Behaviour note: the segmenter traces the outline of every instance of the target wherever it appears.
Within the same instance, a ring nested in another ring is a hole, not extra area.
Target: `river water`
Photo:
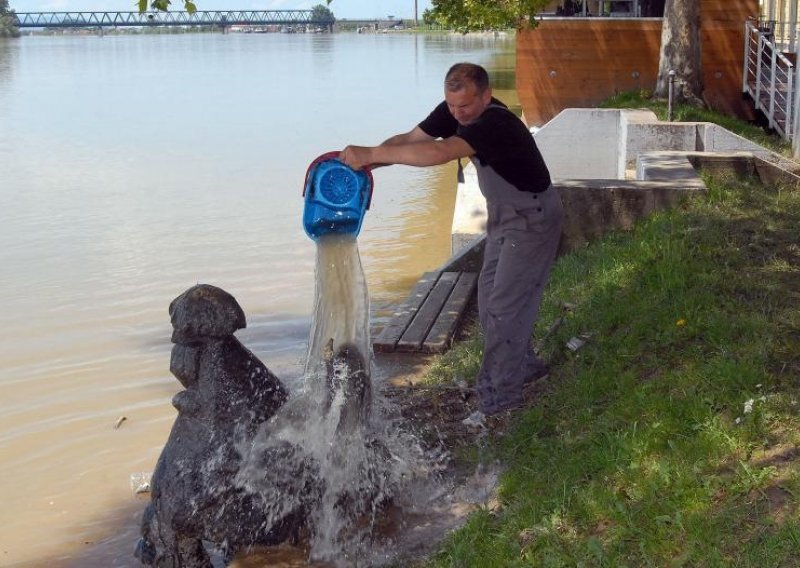
[[[303,234],[301,190],[306,168],[316,156],[349,143],[374,144],[419,122],[442,97],[442,75],[453,62],[469,60],[485,64],[496,79],[495,94],[513,106],[513,41],[503,37],[440,35],[165,34],[157,35],[27,37],[0,43],[0,285],[4,303],[0,318],[0,566],[135,566],[131,555],[146,498],[133,495],[131,475],[152,471],[176,414],[169,401],[181,386],[169,373],[170,326],[167,308],[172,299],[196,283],[212,283],[235,295],[248,317],[248,327],[236,336],[290,386],[302,375],[314,299],[315,245]],[[438,168],[383,168],[375,172],[375,194],[358,241],[370,295],[372,327],[378,328],[420,275],[448,258],[456,169],[451,165]]]

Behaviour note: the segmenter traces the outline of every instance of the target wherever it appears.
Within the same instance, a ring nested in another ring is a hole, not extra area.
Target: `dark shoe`
[[[481,410],[485,416],[490,417],[500,415],[517,410],[525,406],[525,401],[523,396],[518,399],[501,404],[498,404],[490,408],[482,408]]]
[[[528,376],[524,378],[523,383],[524,385],[528,385],[540,380],[543,380],[549,377],[550,370],[548,366],[542,364],[542,367],[538,368],[535,372]]]

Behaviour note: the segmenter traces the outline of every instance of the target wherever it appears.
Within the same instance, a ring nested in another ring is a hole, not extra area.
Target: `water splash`
[[[295,515],[303,515],[310,533],[308,537],[311,559],[351,567],[369,556],[371,565],[375,563],[372,539],[375,526],[404,483],[420,475],[423,451],[418,441],[390,418],[384,407],[376,406],[371,383],[372,355],[369,334],[369,302],[366,282],[355,237],[346,235],[329,235],[318,240],[317,252],[315,308],[311,329],[303,383],[279,412],[250,441],[243,435],[237,445],[242,461],[235,483],[254,497],[263,508],[268,526],[274,526]]]
[[[355,237],[342,234],[331,234],[320,238],[317,242],[315,305],[305,370],[306,377],[323,376],[328,372],[324,367],[332,340],[334,348],[351,343],[359,352],[371,358],[371,348],[369,338],[369,300],[367,286]]]

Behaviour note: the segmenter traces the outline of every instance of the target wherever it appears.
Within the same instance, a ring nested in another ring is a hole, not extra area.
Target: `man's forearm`
[[[391,137],[381,143],[381,146],[402,144],[410,142],[410,137],[409,133],[404,133],[402,134],[398,134]]]
[[[406,143],[398,142],[389,144],[385,142],[381,145],[370,149],[372,159],[371,162],[377,164],[399,164],[422,167],[443,164],[459,156],[452,156],[445,144],[439,141],[426,141],[424,142]]]
[[[419,133],[409,133],[405,135],[394,136],[379,146],[346,146],[340,154],[339,159],[348,165],[356,169],[392,164],[400,164],[423,167],[442,164],[458,158],[472,156],[475,152],[467,142],[457,136],[441,140],[434,140],[418,129]]]

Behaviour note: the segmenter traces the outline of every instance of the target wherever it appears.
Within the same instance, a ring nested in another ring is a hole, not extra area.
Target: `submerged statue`
[[[185,388],[172,401],[179,412],[151,479],[151,501],[144,511],[139,542],[135,554],[143,564],[163,568],[210,568],[212,563],[203,541],[221,549],[227,561],[253,546],[269,546],[288,541],[297,543],[307,532],[313,520],[313,509],[328,499],[339,513],[358,514],[372,509],[385,499],[371,486],[377,478],[362,469],[356,475],[361,482],[341,488],[329,488],[334,492],[325,496],[326,482],[320,471],[322,460],[309,454],[303,448],[274,435],[279,426],[268,427],[279,410],[291,416],[287,389],[277,377],[232,335],[246,326],[245,315],[235,299],[221,288],[197,284],[171,302],[169,312],[173,328],[170,370]],[[369,417],[370,391],[368,362],[353,345],[342,345],[334,351],[332,342],[325,354],[327,398],[318,408],[324,414],[330,412],[334,394],[342,392],[343,401],[338,407],[336,436],[347,437],[364,425]],[[389,464],[385,449],[372,443],[367,451],[381,456],[380,463]]]
[[[186,389],[172,398],[178,414],[151,481],[151,502],[143,514],[142,535],[135,554],[144,564],[167,567],[177,566],[210,567],[211,561],[201,542],[225,543],[231,554],[240,546],[277,543],[284,540],[300,526],[301,511],[291,512],[275,522],[265,522],[263,510],[255,497],[234,486],[232,479],[238,472],[241,459],[236,443],[253,437],[259,426],[273,416],[287,399],[288,394],[283,384],[248,350],[232,334],[246,325],[244,313],[234,298],[224,290],[208,285],[198,285],[186,291],[171,303],[169,311],[173,328],[170,370]]]

